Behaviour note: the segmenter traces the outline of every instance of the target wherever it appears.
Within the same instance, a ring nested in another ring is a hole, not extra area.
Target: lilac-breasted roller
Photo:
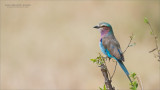
[[[108,56],[108,58],[113,58],[118,62],[120,66],[123,70],[127,76],[130,81],[131,82],[132,82],[129,76],[129,72],[128,71],[123,63],[124,59],[123,52],[121,50],[119,42],[117,41],[115,37],[113,32],[112,27],[110,24],[103,22],[101,23],[97,26],[93,27],[99,30],[98,31],[101,33],[100,43],[99,44],[101,50],[104,54]]]

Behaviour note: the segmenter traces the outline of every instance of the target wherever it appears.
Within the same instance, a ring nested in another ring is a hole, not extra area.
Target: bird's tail
[[[131,83],[132,83],[131,79],[130,79],[128,70],[127,70],[122,61],[118,61],[117,59],[117,63],[118,62],[120,66],[123,70],[127,76]]]

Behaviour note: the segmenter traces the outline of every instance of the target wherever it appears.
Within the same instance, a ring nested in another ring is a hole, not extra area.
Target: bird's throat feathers
[[[109,35],[113,33],[112,30],[102,30],[101,33],[101,39],[104,37]]]

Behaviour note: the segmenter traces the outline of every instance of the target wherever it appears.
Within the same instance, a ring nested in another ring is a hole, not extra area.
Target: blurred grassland
[[[70,0],[69,1],[45,0],[17,0],[9,1],[11,0],[3,1],[1,3],[1,15],[0,19],[1,27],[1,60],[0,64],[1,70],[1,89],[54,89],[73,90],[77,89],[84,90],[97,90],[99,87],[104,85],[104,80],[100,70],[97,66],[90,61],[91,58],[97,57],[99,52],[101,52],[99,48],[99,40],[100,36],[99,32],[92,27],[103,21],[110,23],[112,26],[116,37],[120,43],[123,51],[125,49],[129,41],[129,37],[133,32],[136,36],[133,42],[136,42],[136,46],[129,48],[125,54],[125,64],[129,71],[130,72],[135,72],[141,77],[143,84],[145,90],[156,90],[160,89],[160,69],[159,62],[154,58],[153,54],[148,53],[148,51],[152,50],[155,46],[153,38],[149,32],[149,27],[143,21],[144,17],[148,17],[148,18],[152,25],[154,30],[157,30],[157,35],[160,35],[159,31],[160,29],[160,1],[137,1],[129,1],[125,0],[121,1],[109,1],[101,0],[103,1],[89,0],[85,1],[81,0],[74,1]],[[113,86],[120,90],[129,89],[129,82],[127,78],[124,73],[118,65],[114,78],[113,76]],[[27,8],[9,8],[4,5],[7,4],[18,4],[16,3],[28,4],[32,5]],[[109,71],[113,72],[115,63],[112,62],[108,64]]]

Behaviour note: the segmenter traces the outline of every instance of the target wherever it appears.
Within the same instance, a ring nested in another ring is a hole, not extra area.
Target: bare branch
[[[144,18],[147,20],[147,24],[148,24],[150,28],[150,32],[151,30],[153,37],[154,35],[155,43],[156,48],[149,52],[149,53],[154,51],[157,50],[158,56],[157,54],[158,58],[158,61],[160,61],[160,51],[158,50],[160,50],[158,46],[158,42],[157,37],[150,23],[147,19],[148,18]]]
[[[151,53],[158,49],[159,48],[155,48],[152,50],[148,52]]]
[[[139,75],[136,76],[136,77],[140,86],[141,90],[143,90],[143,85],[141,79]]]
[[[114,75],[116,70],[117,62],[116,63],[115,68],[113,73],[111,77],[111,81]]]
[[[155,40],[156,48],[159,49],[158,46],[157,37],[153,29],[152,28],[151,24],[148,22],[150,29],[154,36]]]
[[[126,48],[123,53],[124,54],[128,48],[129,48],[134,36],[133,33],[131,37],[130,35],[130,40]]]

